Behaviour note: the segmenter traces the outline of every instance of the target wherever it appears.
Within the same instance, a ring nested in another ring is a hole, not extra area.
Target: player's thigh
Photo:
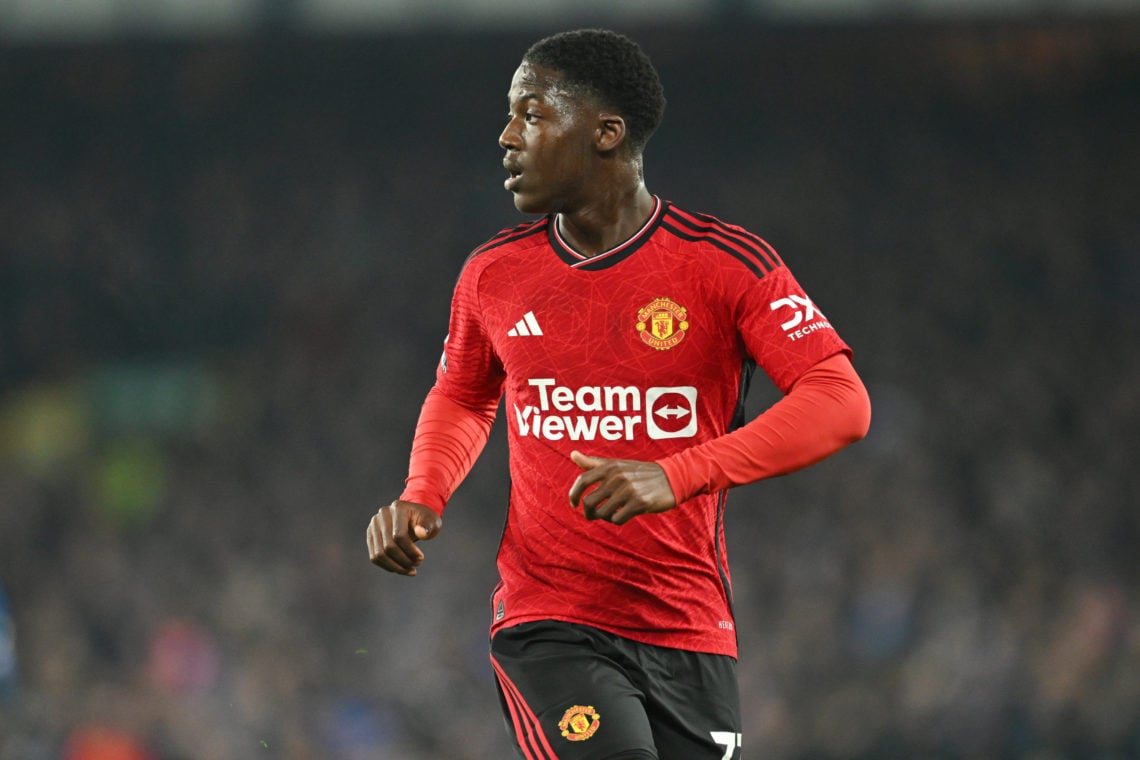
[[[643,671],[649,680],[643,687],[647,697],[647,710],[660,760],[738,760],[741,756],[742,734],[738,683],[735,659],[723,656],[652,647],[642,647]]]
[[[642,693],[621,665],[598,651],[592,630],[566,624],[541,622],[522,625],[496,633],[490,652],[507,727],[522,756],[528,760],[601,760],[624,758],[631,760],[656,760],[657,756]]]

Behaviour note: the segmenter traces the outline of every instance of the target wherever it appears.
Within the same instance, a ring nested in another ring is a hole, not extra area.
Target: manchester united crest
[[[668,350],[680,343],[689,327],[687,309],[668,298],[659,298],[649,303],[638,311],[636,329],[642,341],[657,350]]]
[[[566,710],[558,725],[562,736],[570,741],[583,741],[593,736],[598,730],[600,723],[600,716],[595,710],[593,706],[587,706],[575,705]]]

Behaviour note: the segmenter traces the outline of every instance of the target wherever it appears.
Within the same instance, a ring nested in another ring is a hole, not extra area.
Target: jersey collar
[[[638,231],[625,241],[610,249],[591,257],[587,257],[576,251],[567,243],[558,230],[558,214],[553,214],[548,217],[548,237],[550,245],[558,256],[567,264],[573,268],[593,271],[609,268],[629,257],[649,239],[660,223],[666,204],[654,195],[654,208],[648,219]]]

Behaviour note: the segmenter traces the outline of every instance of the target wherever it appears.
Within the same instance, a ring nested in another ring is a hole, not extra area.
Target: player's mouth
[[[504,167],[509,172],[509,176],[504,182],[505,189],[512,192],[518,185],[522,175],[522,168],[513,162],[504,161]]]

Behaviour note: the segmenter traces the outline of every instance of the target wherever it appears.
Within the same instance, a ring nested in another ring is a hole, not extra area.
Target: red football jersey
[[[501,580],[492,598],[493,629],[545,618],[581,623],[649,644],[736,656],[736,638],[723,528],[725,492],[697,496],[662,514],[639,516],[623,526],[588,520],[568,502],[568,491],[581,470],[568,457],[576,449],[588,455],[652,461],[728,433],[740,411],[751,365],[760,366],[784,393],[806,368],[848,348],[769,245],[743,228],[657,200],[653,215],[636,235],[615,249],[586,259],[561,240],[554,216],[505,230],[471,253],[457,282],[444,354],[437,372],[437,388],[456,403],[478,407],[506,395],[503,409],[509,433],[511,487],[506,524],[497,559]]]

